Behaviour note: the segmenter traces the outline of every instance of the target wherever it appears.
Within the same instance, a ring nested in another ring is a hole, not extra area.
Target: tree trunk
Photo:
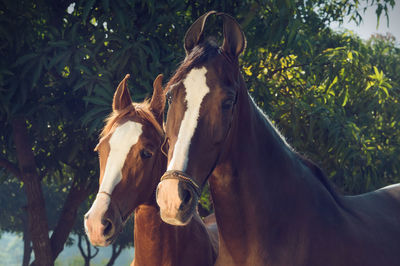
[[[26,120],[22,117],[17,117],[13,122],[13,135],[21,177],[24,183],[25,192],[27,197],[28,225],[37,264],[41,266],[54,265],[53,258],[51,251],[50,241],[48,235],[48,225],[45,210],[45,204],[39,176],[37,172],[35,160],[26,125]]]
[[[89,195],[91,192],[91,186],[85,186],[85,184],[77,183],[77,178],[75,177],[70,190],[66,199],[63,206],[63,209],[58,220],[58,222],[51,236],[50,242],[54,261],[56,260],[59,254],[63,251],[65,243],[73,227],[77,216],[77,212],[80,205]]]
[[[51,237],[51,243],[53,258],[55,262],[57,257],[62,251],[70,233],[73,227],[77,216],[77,212],[80,205],[89,195],[91,191],[90,186],[86,187],[82,184],[78,183],[74,180],[68,195],[64,203],[63,209],[59,218],[56,226]]]
[[[24,223],[24,227],[23,236],[24,246],[23,261],[22,266],[28,266],[30,261],[31,255],[32,250],[31,241],[28,224],[28,220],[27,215],[24,215],[24,217],[22,219]]]
[[[108,262],[106,266],[113,266],[116,260],[121,253],[122,249],[122,247],[118,245],[112,245],[112,255]]]
[[[82,256],[83,256],[85,263],[84,265],[86,266],[90,266],[90,260],[95,257],[98,253],[100,248],[94,247],[95,251],[93,255],[91,253],[91,245],[85,234],[83,235],[78,235],[78,247]],[[85,240],[87,253],[85,253],[84,248],[82,244],[82,238]]]

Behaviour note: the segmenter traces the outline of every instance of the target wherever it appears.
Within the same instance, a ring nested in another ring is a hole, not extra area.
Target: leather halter
[[[182,171],[176,170],[170,170],[165,172],[163,176],[161,177],[160,182],[167,179],[175,179],[188,184],[195,192],[199,198],[200,198],[202,190],[201,191],[201,186],[196,183],[188,174]],[[161,146],[161,150],[164,155],[168,158],[168,154],[164,150],[165,145],[169,142],[169,138],[165,135],[164,141]],[[220,151],[217,157],[217,159],[209,174],[207,176],[207,180],[215,168],[220,158],[222,151]],[[227,131],[226,136],[224,139],[224,143],[226,141],[231,131],[233,116],[229,124],[229,127]],[[224,53],[221,49],[222,48],[218,48],[218,53],[222,55],[230,62],[232,62],[232,59]],[[235,99],[233,104],[233,108],[232,112],[233,114],[236,110],[236,106],[238,99],[238,92],[236,92]]]
[[[198,197],[202,196],[201,195],[201,191],[200,187],[189,175],[184,172],[176,170],[168,170],[170,171],[166,171],[162,177],[161,176],[160,182],[167,179],[175,179],[185,183],[189,185],[195,192]]]
[[[199,198],[200,198],[202,190],[201,191],[201,186],[190,176],[186,173],[182,171],[176,170],[170,170],[165,172],[163,176],[161,177],[160,182],[167,179],[175,179],[188,184],[195,192]],[[164,155],[168,158],[168,157],[167,153],[163,149],[165,145],[169,140],[166,136],[163,143],[161,146],[161,150]],[[207,178],[210,176],[218,162],[221,154],[221,152],[220,152],[217,157],[215,164],[209,174]],[[225,139],[225,142],[231,130],[233,117],[232,116],[232,120],[230,122],[229,127],[227,131]],[[235,107],[238,99],[238,92],[235,97],[234,106]],[[233,113],[236,109],[236,108],[234,108]]]
[[[112,198],[110,193],[103,191],[99,191],[96,196],[96,197],[100,194],[104,194],[108,196],[110,199],[110,206],[111,204],[115,205],[118,211],[123,225],[127,222],[128,218],[131,215],[123,216],[123,214],[119,206],[116,202],[113,202]],[[121,230],[122,232],[122,227]]]
[[[202,196],[201,195],[201,186],[195,182],[193,178],[192,178],[186,173],[182,171],[176,170],[170,170],[165,172],[163,176],[161,177],[160,182],[167,179],[175,179],[186,183],[194,190],[198,197]],[[168,157],[168,156],[163,150],[163,148],[168,141],[168,137],[166,137],[161,147],[161,149],[165,156]],[[208,175],[209,176],[212,172],[214,170],[215,166],[219,160],[221,153],[219,153],[215,164],[212,168],[212,169]],[[226,136],[225,140],[225,142],[231,130],[232,122],[231,120],[229,126]],[[238,97],[238,96],[236,93],[234,104],[235,107],[236,105]]]
[[[104,194],[110,197],[111,200],[111,194],[107,192],[103,191],[101,191],[97,193],[97,195],[102,193],[103,194]]]
[[[167,153],[164,149],[166,144],[169,142],[169,138],[165,136],[164,135],[164,139],[163,143],[162,143],[160,148],[162,153],[163,153],[163,156],[164,154],[166,158],[168,158],[168,154]]]

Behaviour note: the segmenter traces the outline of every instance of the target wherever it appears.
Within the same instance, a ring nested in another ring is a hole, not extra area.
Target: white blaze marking
[[[109,140],[110,150],[107,160],[106,166],[103,178],[99,190],[111,194],[115,186],[121,181],[122,177],[122,168],[125,162],[127,156],[132,146],[136,144],[139,138],[142,133],[142,126],[140,123],[129,121],[117,127],[115,131]]]
[[[171,179],[161,181],[158,185],[158,194],[156,198],[157,203],[161,209],[160,214],[163,221],[167,222],[168,216],[176,217],[177,213],[182,202],[179,196],[178,187],[179,180]]]
[[[116,185],[121,181],[122,177],[122,172],[121,172],[127,156],[132,146],[136,144],[142,132],[142,124],[135,122],[129,121],[117,127],[109,140],[110,150],[109,155],[107,159],[106,166],[102,181],[100,185],[99,191],[105,192],[111,194]],[[84,222],[85,229],[91,239],[95,244],[104,245],[106,244],[103,234],[104,226],[102,223],[102,219],[109,206],[111,200],[109,196],[103,193],[99,193],[96,198],[90,209],[87,213],[88,217]]]
[[[196,128],[197,127],[200,109],[204,97],[208,94],[210,90],[206,83],[206,77],[207,69],[203,66],[202,68],[192,69],[188,74],[183,83],[186,89],[186,95],[185,99],[187,104],[187,108],[180,126],[177,140],[172,157],[167,170],[178,170],[185,171],[187,166],[189,147]]]

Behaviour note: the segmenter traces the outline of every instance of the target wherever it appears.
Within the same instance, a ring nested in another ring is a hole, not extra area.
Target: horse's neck
[[[197,213],[186,226],[173,226],[165,223],[161,220],[155,197],[154,192],[146,204],[139,205],[135,210],[134,236],[135,254],[134,265],[213,265],[216,257],[217,248],[215,243],[210,241],[210,236],[205,225]],[[167,163],[165,156],[160,153],[160,157],[155,160],[159,163],[153,167],[155,171],[151,176],[160,176],[165,172]]]
[[[213,265],[216,256],[216,252],[210,241],[210,237],[204,224],[198,215],[196,214],[187,226],[174,226],[166,224],[161,220],[158,209],[152,205],[140,205],[135,211],[134,239],[135,247],[135,265]]]
[[[242,99],[237,111],[237,119],[233,122],[231,130],[228,135],[225,146],[214,173],[218,178],[213,178],[212,182],[222,185],[239,186],[235,189],[246,191],[249,189],[261,189],[266,193],[273,186],[277,186],[281,187],[286,182],[290,182],[298,178],[298,174],[307,170],[280,134],[256,105],[246,92],[241,95]]]
[[[259,247],[268,247],[270,240],[280,237],[284,238],[299,226],[308,222],[302,210],[307,209],[314,203],[316,197],[329,201],[329,196],[315,177],[310,169],[303,164],[249,97],[246,93],[241,95],[243,100],[238,107],[238,120],[234,123],[227,139],[227,143],[218,164],[213,173],[215,177],[210,179],[211,190],[220,232],[220,245],[232,253],[238,250],[245,250],[245,242],[259,243]],[[281,232],[280,236],[276,236],[276,232]],[[270,227],[274,231],[267,231]],[[290,225],[295,221],[296,225]]]
[[[162,233],[162,223],[156,206],[152,205],[139,205],[135,211],[134,233],[135,255],[135,265],[161,265],[164,257],[167,255],[173,256],[167,249],[171,246],[165,245],[163,239],[168,236]]]

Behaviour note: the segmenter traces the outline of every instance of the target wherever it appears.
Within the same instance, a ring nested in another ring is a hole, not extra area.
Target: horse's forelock
[[[136,113],[141,119],[143,122],[148,123],[155,128],[159,135],[162,136],[164,135],[164,131],[162,125],[159,124],[159,123],[152,112],[150,110],[150,102],[149,100],[145,100],[143,103],[137,104],[135,105],[135,109]]]
[[[198,45],[193,48],[190,54],[188,54],[176,71],[167,84],[166,87],[168,89],[173,85],[184,79],[184,78],[190,71],[192,68],[199,67],[207,62],[211,58],[215,56],[219,52],[219,47],[213,39],[209,39],[204,42]]]
[[[111,130],[114,124],[129,113],[130,113],[133,111],[134,111],[133,105],[119,111],[114,110],[104,121],[105,121],[105,125],[102,130],[99,137],[101,138],[107,135]]]
[[[163,129],[161,125],[157,121],[150,109],[149,99],[147,99],[141,103],[134,103],[130,106],[122,110],[118,111],[113,111],[105,120],[105,125],[102,130],[100,134],[100,138],[106,136],[111,130],[114,124],[116,123],[128,115],[135,115],[139,117],[142,122],[151,124],[157,131],[161,135],[163,135]]]

